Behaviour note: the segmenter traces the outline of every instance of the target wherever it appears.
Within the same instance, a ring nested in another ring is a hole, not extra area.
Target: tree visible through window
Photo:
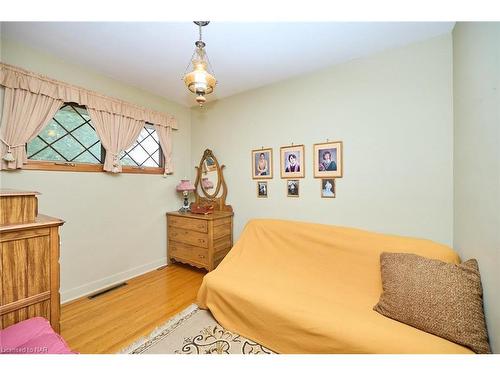
[[[50,122],[39,135],[27,144],[27,151],[28,159],[33,160],[56,161],[78,163],[90,163],[101,164],[103,159],[101,143],[91,123],[90,116],[85,108],[71,103],[66,103],[56,114]]]

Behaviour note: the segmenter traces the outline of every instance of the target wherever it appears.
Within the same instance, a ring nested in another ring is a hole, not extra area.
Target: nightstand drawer
[[[206,233],[208,232],[208,225],[206,220],[201,220],[197,219],[187,218],[171,216],[169,219],[169,225],[174,227],[196,231]]]
[[[182,243],[171,241],[168,248],[169,256],[175,258],[177,257],[185,260],[203,264],[208,266],[208,251],[207,249],[194,246]]]
[[[190,230],[182,229],[170,226],[169,225],[168,232],[168,238],[171,240],[183,243],[206,248],[208,247],[208,236],[206,233],[202,233]]]

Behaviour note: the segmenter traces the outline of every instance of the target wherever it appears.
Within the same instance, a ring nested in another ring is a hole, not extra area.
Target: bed
[[[257,342],[279,353],[473,353],[469,349],[444,339],[383,316],[373,310],[382,292],[379,259],[381,251],[408,252],[448,262],[460,263],[458,255],[449,247],[427,240],[380,234],[351,228],[280,220],[261,219],[249,221],[236,244],[217,268],[204,277],[197,299],[200,308],[209,309],[217,321],[225,328]]]

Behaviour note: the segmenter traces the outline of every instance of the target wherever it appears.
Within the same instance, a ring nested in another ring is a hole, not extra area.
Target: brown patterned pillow
[[[388,317],[467,347],[477,353],[491,353],[488,338],[483,309],[482,288],[478,265],[476,260],[472,259],[460,264],[453,264],[427,258],[413,254],[383,252],[380,257],[383,292],[374,310]]]

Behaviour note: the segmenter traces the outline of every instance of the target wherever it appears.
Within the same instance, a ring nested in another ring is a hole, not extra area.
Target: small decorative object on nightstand
[[[188,197],[189,193],[195,190],[195,188],[193,184],[188,180],[184,179],[177,185],[176,190],[183,193],[184,200],[183,205],[184,206],[179,209],[179,212],[188,212],[189,210],[189,204]]]

